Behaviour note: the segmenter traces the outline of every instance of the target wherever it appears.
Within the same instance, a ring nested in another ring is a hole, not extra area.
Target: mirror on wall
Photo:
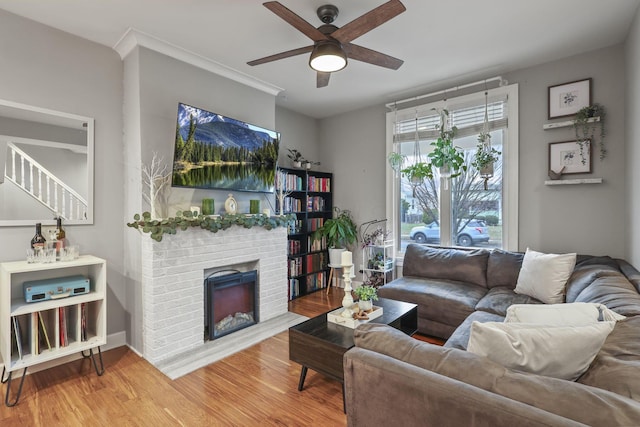
[[[93,224],[93,182],[94,122],[92,118],[6,101],[0,99],[0,226],[30,226],[40,221],[44,225],[54,225],[56,217],[61,216],[64,224]]]

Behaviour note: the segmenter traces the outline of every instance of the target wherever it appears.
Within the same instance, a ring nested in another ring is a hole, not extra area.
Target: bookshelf
[[[289,228],[288,237],[288,272],[289,300],[320,290],[327,286],[329,267],[329,260],[326,242],[313,240],[312,233],[323,225],[325,220],[332,217],[333,209],[333,199],[332,194],[333,178],[331,173],[305,170],[280,168],[276,185],[278,189],[282,188],[289,193],[283,200],[283,212],[293,214],[297,217],[295,225]],[[280,213],[279,199],[277,200],[277,209]]]
[[[5,405],[14,406],[19,400],[27,368],[74,354],[80,353],[85,357],[91,357],[97,374],[102,375],[104,368],[99,346],[106,345],[106,261],[90,255],[85,255],[71,261],[61,261],[53,263],[29,263],[22,261],[0,263],[0,352],[4,365],[1,382],[6,383]],[[89,279],[89,292],[85,294],[30,303],[25,302],[23,283],[28,281],[52,279],[80,275]],[[23,370],[17,392],[11,392],[12,373]],[[96,362],[93,350],[98,349],[100,368]],[[10,394],[15,395],[14,401],[10,401]]]

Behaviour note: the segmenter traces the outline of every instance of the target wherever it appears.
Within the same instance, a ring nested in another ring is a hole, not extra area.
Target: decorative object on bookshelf
[[[135,214],[133,222],[127,224],[128,227],[134,228],[144,233],[149,233],[151,238],[159,242],[164,234],[176,234],[177,230],[186,230],[190,227],[197,227],[214,233],[220,230],[224,230],[234,225],[250,228],[257,226],[270,230],[279,227],[288,227],[295,222],[295,216],[287,215],[276,217],[270,217],[264,214],[252,215],[224,215],[217,217],[200,216],[194,217],[190,211],[178,211],[175,217],[171,217],[163,219],[152,219],[149,212],[144,212],[141,217],[140,214]]]

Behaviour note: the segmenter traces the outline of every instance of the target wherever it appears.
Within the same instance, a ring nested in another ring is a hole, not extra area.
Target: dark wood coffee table
[[[343,356],[345,352],[354,346],[354,329],[327,321],[327,312],[290,328],[289,333],[289,350],[290,360],[302,365],[298,389],[302,392],[308,368],[339,381],[343,384],[343,400],[344,398],[344,385]],[[381,298],[373,304],[383,307],[383,315],[370,321],[373,323],[387,324],[412,336],[417,330],[417,305],[389,299]]]

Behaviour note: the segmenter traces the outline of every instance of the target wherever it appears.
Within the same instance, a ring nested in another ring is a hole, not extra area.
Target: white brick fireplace
[[[258,271],[258,301],[259,321],[263,322],[288,312],[286,258],[287,230],[283,227],[268,230],[258,227],[247,229],[237,226],[214,233],[197,228],[179,231],[174,235],[164,235],[161,243],[148,238],[142,238],[142,280],[143,356],[154,365],[159,362],[179,354],[200,348],[204,345],[204,276],[212,271],[240,266],[254,266]]]

